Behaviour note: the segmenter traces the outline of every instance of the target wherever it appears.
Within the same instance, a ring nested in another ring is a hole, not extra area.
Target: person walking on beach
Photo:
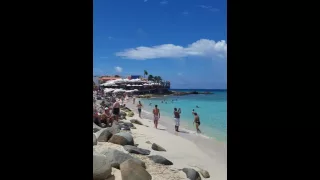
[[[159,118],[160,120],[160,110],[159,110],[157,105],[156,104],[154,110],[153,108],[154,120],[154,124],[156,129],[157,129],[158,123]]]
[[[115,101],[113,105],[113,111],[112,111],[115,117],[115,120],[118,121],[118,119],[120,111],[120,103],[117,101]]]
[[[199,128],[200,124],[200,119],[197,113],[193,113],[194,115],[194,120],[193,124],[196,124],[196,129],[198,133],[202,133],[201,132]]]
[[[176,125],[175,123],[175,128],[176,132],[179,132],[180,118],[181,111],[180,107],[177,111],[177,108],[174,108],[174,118]]]
[[[141,119],[141,109],[143,106],[139,100],[138,106],[137,104],[139,116]]]
[[[135,96],[133,96],[133,104],[135,104]]]

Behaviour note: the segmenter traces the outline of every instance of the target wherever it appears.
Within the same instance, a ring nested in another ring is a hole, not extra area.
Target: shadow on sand
[[[185,131],[181,131],[181,130],[178,132],[183,133],[189,134],[189,132]]]

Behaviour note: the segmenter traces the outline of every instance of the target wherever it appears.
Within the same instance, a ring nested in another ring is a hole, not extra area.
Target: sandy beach
[[[165,148],[167,152],[152,151],[150,155],[157,154],[171,160],[173,163],[172,167],[178,169],[189,167],[193,168],[198,167],[207,170],[211,176],[209,179],[216,180],[222,180],[227,179],[227,148],[226,144],[194,134],[183,133],[186,131],[177,133],[174,130],[174,126],[169,126],[174,123],[171,117],[161,116],[158,129],[155,129],[151,116],[145,113],[142,113],[142,120],[138,116],[137,109],[131,101],[126,103],[126,106],[136,113],[132,119],[138,119],[145,125],[150,127],[142,126],[135,126],[138,128],[132,130],[132,133],[135,138],[135,142],[140,145],[139,147],[151,150],[150,144],[147,144],[146,141],[155,142]],[[140,101],[136,98],[136,102]]]
[[[127,119],[122,122],[130,122],[131,119],[136,119],[143,123],[143,125],[139,125],[135,124],[136,129],[131,129],[131,133],[135,143],[140,148],[151,150],[150,155],[160,155],[173,162],[172,166],[166,166],[154,163],[150,159],[143,155],[133,154],[129,154],[147,163],[146,164],[146,169],[151,175],[153,180],[188,179],[185,173],[180,169],[187,168],[192,168],[196,170],[200,168],[209,172],[211,178],[204,178],[201,176],[202,179],[219,180],[227,180],[227,148],[226,144],[194,134],[187,133],[181,128],[182,132],[177,133],[171,125],[170,121],[172,121],[170,117],[161,116],[157,130],[154,126],[151,115],[143,111],[142,118],[139,118],[136,106],[132,104],[132,100],[131,99],[126,102],[126,106],[129,108],[135,113],[133,117],[127,117]],[[129,153],[123,148],[123,146],[107,142],[99,142],[94,148],[98,153],[110,148],[116,149],[125,153]],[[115,175],[107,179],[114,180],[122,179],[120,170],[112,168],[112,174]],[[165,151],[154,151],[151,147],[151,143],[155,143],[167,150]],[[136,99],[136,103],[140,100]]]

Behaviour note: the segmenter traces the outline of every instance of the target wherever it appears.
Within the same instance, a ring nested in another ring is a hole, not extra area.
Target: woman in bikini
[[[141,109],[143,106],[139,100],[138,106],[137,104],[139,116],[141,119]]]
[[[155,105],[155,108],[153,109],[154,119],[154,123],[156,129],[158,125],[158,121],[160,118],[160,111],[157,107],[157,105]]]

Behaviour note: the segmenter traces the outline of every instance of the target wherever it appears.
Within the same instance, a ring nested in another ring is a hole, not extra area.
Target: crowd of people
[[[94,105],[93,112],[93,122],[99,126],[102,127],[108,127],[112,126],[113,121],[117,121],[119,120],[120,112],[120,108],[121,106],[125,106],[124,102],[129,99],[129,96],[126,94],[115,96],[108,96],[107,98],[102,89],[99,89],[95,92],[98,98],[94,99],[94,104],[97,99],[105,99],[109,98],[108,100],[109,104],[106,104],[104,100],[100,105],[100,109],[95,106]],[[175,132],[179,132],[181,109],[182,108],[174,108],[173,111],[173,115],[175,123]],[[160,117],[160,110],[156,104],[152,112],[153,114],[154,127],[158,129],[158,124]],[[200,123],[200,118],[198,114],[193,109],[192,114],[194,117],[193,125],[194,124],[198,133],[201,133],[201,130],[199,129]],[[143,106],[141,102],[142,101],[138,101],[138,104],[136,105],[139,116],[141,118],[141,114]],[[134,95],[132,98],[132,103],[135,104],[136,97]],[[119,103],[122,102],[121,104]]]
[[[94,105],[93,106],[93,122],[99,126],[102,127],[108,127],[112,126],[113,122],[113,121],[117,121],[119,120],[120,112],[120,108],[121,106],[125,106],[124,101],[126,99],[128,99],[128,95],[126,94],[115,96],[110,95],[108,96],[104,93],[102,89],[98,89],[93,93],[96,94],[96,100],[94,97],[93,101]],[[98,100],[102,100],[102,101],[97,107],[96,101]],[[122,104],[119,104],[121,100]]]
[[[174,108],[173,115],[174,115],[175,127],[175,131],[178,132],[179,132],[180,120],[181,108]],[[158,105],[155,105],[153,111],[153,115],[154,127],[156,128],[158,127],[158,123],[160,118],[160,110],[158,107]],[[193,123],[196,127],[197,132],[200,133],[201,133],[201,130],[199,129],[200,123],[200,118],[198,114],[193,109],[192,114],[194,116],[194,120]],[[141,117],[141,110],[143,106],[139,100],[137,107],[137,108],[139,114],[140,119]],[[133,98],[133,104],[135,104],[135,98]],[[165,100],[163,101],[161,101],[161,103],[166,102]],[[149,103],[149,106],[153,105],[151,104],[153,103]],[[196,108],[199,108],[197,105]],[[173,99],[172,101],[174,101]]]

